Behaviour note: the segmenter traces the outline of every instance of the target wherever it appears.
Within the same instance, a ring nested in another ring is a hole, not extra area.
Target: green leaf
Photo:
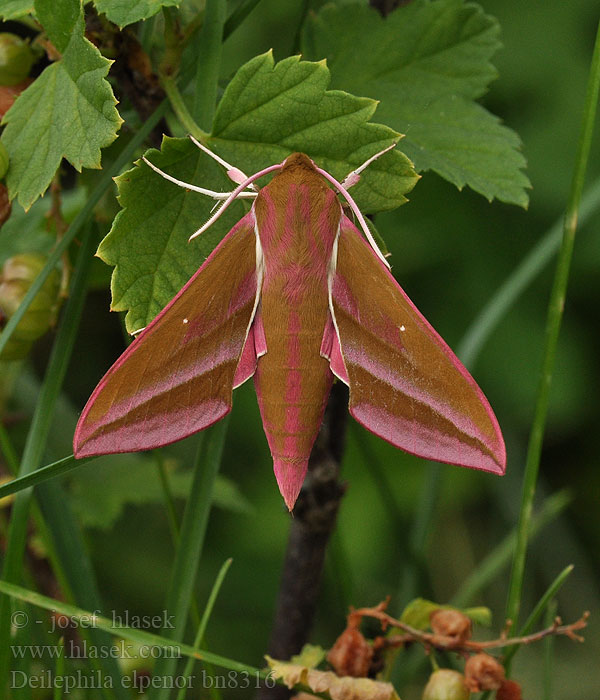
[[[163,7],[175,7],[179,5],[182,0],[95,0],[94,4],[99,13],[104,13],[109,20],[122,28],[127,25],[150,17],[157,13]]]
[[[16,19],[33,11],[34,4],[33,0],[5,0],[1,3],[0,10],[0,17],[5,20]]]
[[[327,6],[308,20],[303,37],[303,53],[312,58],[327,58],[334,86],[380,100],[378,118],[406,135],[401,147],[413,161],[418,171],[433,170],[460,188],[466,185],[488,198],[526,206],[529,181],[521,171],[525,166],[525,159],[519,151],[520,141],[516,134],[474,101],[483,95],[496,72],[489,60],[499,47],[499,27],[497,21],[484,13],[479,6],[459,0],[415,0],[383,19],[376,11],[361,5]]]
[[[234,203],[215,225],[200,237],[189,243],[188,237],[209,218],[215,201],[207,197],[186,190],[165,180],[142,163],[116,178],[120,203],[124,208],[117,216],[110,232],[100,245],[98,254],[106,263],[116,266],[112,280],[112,309],[118,311],[129,310],[125,318],[127,329],[131,332],[144,328],[177,292],[205,260],[222,236],[244,213],[241,203]],[[146,155],[151,162],[180,180],[204,185],[214,190],[228,191],[233,187],[223,169],[187,139],[164,138],[161,152],[152,149]]]
[[[35,0],[34,5],[37,17],[57,50],[62,53],[67,47],[73,33],[81,34],[81,17],[82,9],[80,0]]]
[[[46,190],[64,156],[77,170],[100,167],[100,149],[112,143],[122,121],[115,107],[116,101],[109,83],[105,80],[110,64],[83,35],[83,18],[81,14],[61,60],[47,67],[31,86],[20,95],[2,120],[6,126],[2,135],[2,141],[9,152],[10,165],[6,180],[11,198],[17,196],[20,204],[26,209]]]
[[[398,134],[387,127],[367,122],[377,106],[374,101],[327,89],[329,74],[324,64],[305,62],[294,56],[275,65],[269,52],[253,59],[240,69],[227,88],[216,112],[213,135],[205,140],[208,146],[231,163],[250,174],[280,161],[296,150],[306,152],[336,177],[342,178],[369,157],[397,140]],[[126,325],[130,333],[145,327],[195,272],[217,243],[244,213],[244,206],[238,201],[204,234],[188,244],[188,237],[209,218],[214,205],[213,200],[170,183],[143,164],[117,178],[123,212],[119,213],[109,234],[97,252],[106,263],[116,266],[112,280],[113,310],[127,311]],[[398,206],[418,179],[408,159],[396,150],[370,165],[352,192],[365,211],[374,211]],[[177,179],[219,191],[229,191],[234,188],[223,169],[186,139],[165,138],[161,152],[153,150],[148,153],[149,160]]]
[[[274,64],[272,53],[268,52],[251,60],[240,69],[229,84],[218,106],[209,146],[227,160],[247,172],[253,172],[280,161],[295,151],[307,153],[321,167],[340,180],[372,155],[399,139],[399,134],[386,126],[369,122],[377,106],[376,101],[337,90],[327,90],[330,80],[329,70],[324,62],[301,61],[299,56],[293,56]],[[363,211],[368,213],[395,208],[406,201],[405,195],[418,181],[411,163],[397,148],[368,167],[351,193]]]

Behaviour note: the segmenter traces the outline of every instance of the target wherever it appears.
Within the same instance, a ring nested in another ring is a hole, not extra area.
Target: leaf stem
[[[599,22],[594,49],[586,98],[582,127],[575,164],[574,173],[565,216],[563,235],[548,310],[542,367],[537,396],[534,418],[530,435],[526,461],[517,540],[509,586],[506,617],[516,622],[518,618],[523,585],[528,538],[548,407],[551,383],[559,332],[563,313],[571,260],[574,245],[577,217],[591,144],[600,84],[600,26]]]
[[[190,113],[181,94],[174,78],[163,74],[160,79],[171,107],[180,123],[188,133],[193,135],[200,140],[205,140],[208,135],[199,127]]]

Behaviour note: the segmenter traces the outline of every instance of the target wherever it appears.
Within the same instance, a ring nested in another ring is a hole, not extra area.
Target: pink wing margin
[[[134,341],[103,377],[86,404],[76,428],[74,439],[74,455],[78,457],[152,449],[172,443],[210,426],[231,411],[233,389],[253,374],[256,367],[256,345],[262,351],[261,324],[255,332],[253,322],[257,307],[261,271],[257,269],[255,219],[252,209],[226,236],[178,294]]]
[[[332,371],[350,386],[349,411],[354,418],[370,431],[407,452],[429,459],[504,474],[506,458],[503,438],[496,418],[484,394],[463,365],[417,309],[363,239],[349,219],[343,215],[340,227],[337,262],[330,284],[330,306],[333,327],[324,335],[322,354],[330,358]]]

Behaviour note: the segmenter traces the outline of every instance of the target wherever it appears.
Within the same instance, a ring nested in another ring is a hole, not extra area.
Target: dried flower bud
[[[32,66],[35,61],[35,56],[28,43],[20,37],[10,33],[0,33],[0,85],[14,85],[21,82],[27,77]]]
[[[430,624],[432,631],[436,634],[455,639],[457,643],[463,642],[471,637],[472,625],[471,620],[463,613],[458,610],[452,609],[443,609],[441,608],[433,612],[430,617]]]
[[[496,700],[522,700],[522,693],[520,684],[512,680],[506,680],[505,678],[502,682],[496,694]]]
[[[432,673],[422,695],[422,700],[468,700],[470,694],[465,684],[463,675],[458,672],[450,669],[439,669]]]
[[[8,194],[8,190],[4,184],[0,183],[0,227],[5,223],[10,216],[12,207]],[[0,161],[1,159],[1,148],[0,150]]]
[[[1,358],[7,360],[20,359],[25,356],[32,342],[44,334],[54,321],[58,309],[60,274],[55,269],[48,277],[21,320],[15,329],[11,338],[12,344],[5,346]],[[31,253],[17,255],[7,260],[0,271],[0,328],[13,315],[21,303],[31,285],[47,261],[44,255]]]
[[[503,666],[493,657],[484,653],[479,653],[470,657],[465,664],[465,681],[467,686],[471,692],[478,692],[484,690],[495,690],[500,687],[505,676],[505,672]]]
[[[348,626],[338,638],[333,646],[327,654],[327,659],[335,671],[338,676],[366,677],[368,673],[373,652],[372,648],[358,629],[354,626]]]

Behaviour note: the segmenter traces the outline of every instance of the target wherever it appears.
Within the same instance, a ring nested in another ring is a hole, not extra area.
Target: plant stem
[[[324,420],[311,455],[307,476],[293,512],[293,516],[283,568],[274,622],[269,645],[269,655],[278,659],[287,659],[293,654],[298,653],[307,639],[312,624],[324,563],[327,545],[335,524],[337,513],[345,488],[337,480],[343,452],[348,400],[346,388],[341,382],[337,382],[332,389]],[[262,688],[258,696],[270,699],[290,697],[286,688],[278,686],[274,688]]]
[[[600,86],[600,27],[599,23],[595,44],[586,98],[581,134],[579,142],[571,188],[565,217],[563,235],[548,310],[542,368],[538,389],[535,411],[529,442],[525,468],[524,481],[516,547],[509,586],[506,617],[516,622],[519,614],[524,575],[528,536],[533,507],[533,502],[539,467],[558,337],[563,313],[568,279],[577,223],[577,218],[591,143]]]
[[[223,33],[227,10],[225,0],[207,0],[203,25],[198,39],[197,60],[195,84],[195,97],[192,112],[196,122],[206,131],[210,131],[216,106],[219,74],[220,73]]]
[[[196,123],[189,111],[180,92],[175,80],[173,77],[161,75],[161,84],[167,95],[168,101],[179,121],[186,131],[190,134],[194,135],[197,139],[202,140],[206,139],[207,135]]]

